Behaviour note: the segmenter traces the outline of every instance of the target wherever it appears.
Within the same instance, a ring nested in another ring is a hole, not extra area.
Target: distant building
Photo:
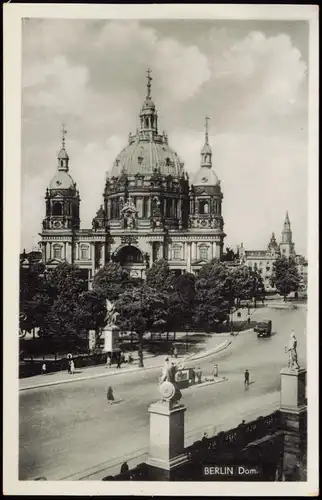
[[[296,254],[294,242],[292,240],[292,234],[290,221],[288,212],[286,212],[281,242],[278,244],[274,233],[273,232],[266,250],[245,250],[242,242],[238,249],[239,257],[239,263],[247,266],[251,269],[256,270],[261,273],[266,291],[272,291],[275,289],[270,285],[270,280],[273,270],[273,264],[279,256],[291,257],[295,260],[301,280],[301,288],[306,291],[307,285],[307,273],[308,261],[302,256]]]

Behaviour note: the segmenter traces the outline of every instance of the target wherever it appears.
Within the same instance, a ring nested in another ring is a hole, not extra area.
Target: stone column
[[[76,257],[75,255],[77,262],[80,258],[80,243],[78,242],[75,243],[76,247]]]
[[[104,266],[106,262],[106,246],[105,241],[102,246],[102,263],[101,261],[102,266]]]
[[[154,253],[153,251],[154,247],[154,243],[153,242],[149,242],[150,248],[150,266],[152,266],[153,262]]]
[[[150,420],[150,442],[149,455],[146,463],[149,467],[148,474],[149,480],[167,480],[174,479],[179,467],[184,465],[187,461],[187,457],[184,451],[184,414],[187,408],[182,404],[178,404],[174,405],[170,402],[164,401],[160,401],[149,406]]]
[[[67,243],[65,242],[62,244],[64,245],[63,256],[64,259],[67,260],[67,247],[66,249]]]
[[[159,244],[158,257],[160,259],[164,259],[164,243],[162,240]]]
[[[94,276],[95,272],[95,243],[92,243],[91,246],[91,262],[92,272],[92,276]]]
[[[187,265],[186,269],[190,274],[191,270],[191,251],[192,243],[190,242],[186,242],[186,259]]]
[[[49,259],[52,259],[52,242],[49,242]]]
[[[47,243],[44,243],[43,241],[42,246],[42,259],[44,263],[46,263],[47,255]]]
[[[216,243],[214,240],[211,245],[212,245],[212,259],[216,258]]]
[[[283,473],[284,479],[295,481],[306,480],[306,474],[307,460],[306,456],[307,440],[307,405],[305,393],[306,389],[306,369],[297,369],[285,368],[281,370],[281,404],[282,426],[284,433]]]

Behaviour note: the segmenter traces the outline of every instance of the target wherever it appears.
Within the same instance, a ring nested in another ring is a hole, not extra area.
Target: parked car
[[[262,320],[257,322],[254,328],[254,330],[257,334],[257,337],[268,337],[271,335],[272,329],[272,321],[270,320]]]

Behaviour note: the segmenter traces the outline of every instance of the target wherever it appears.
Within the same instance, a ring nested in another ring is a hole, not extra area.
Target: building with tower
[[[270,283],[270,279],[272,275],[273,268],[273,264],[279,256],[291,257],[295,260],[301,280],[303,289],[307,289],[307,270],[308,264],[306,259],[302,256],[295,253],[295,245],[292,239],[291,225],[288,212],[286,212],[285,220],[283,226],[281,242],[278,244],[274,233],[273,232],[266,250],[244,250],[243,242],[238,248],[240,263],[246,265],[251,269],[259,271],[261,273],[266,290],[273,290]]]
[[[159,131],[157,110],[151,96],[151,72],[147,71],[147,92],[139,114],[139,127],[134,134],[129,135],[127,144],[116,158],[106,178],[102,203],[92,221],[92,229],[82,229],[80,222],[80,196],[76,184],[70,175],[69,160],[65,145],[66,129],[62,127],[62,146],[58,156],[57,170],[46,191],[45,201],[46,213],[42,223],[41,239],[42,261],[50,268],[63,261],[74,263],[85,271],[90,281],[98,269],[110,260],[119,262],[128,269],[132,277],[144,277],[146,269],[156,260],[163,258],[167,260],[171,269],[197,273],[201,266],[214,258],[221,259],[225,235],[222,208],[223,196],[219,179],[212,167],[212,152],[208,136],[208,117],[206,118],[205,141],[200,153],[200,166],[191,183],[188,175],[184,170],[184,164],[176,152],[169,146],[167,134]]]

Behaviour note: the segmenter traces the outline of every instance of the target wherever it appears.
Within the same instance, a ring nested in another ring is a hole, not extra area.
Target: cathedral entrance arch
[[[118,262],[123,266],[130,266],[134,264],[143,264],[144,260],[142,252],[136,247],[132,245],[128,245],[122,247],[117,251],[115,255]]]

